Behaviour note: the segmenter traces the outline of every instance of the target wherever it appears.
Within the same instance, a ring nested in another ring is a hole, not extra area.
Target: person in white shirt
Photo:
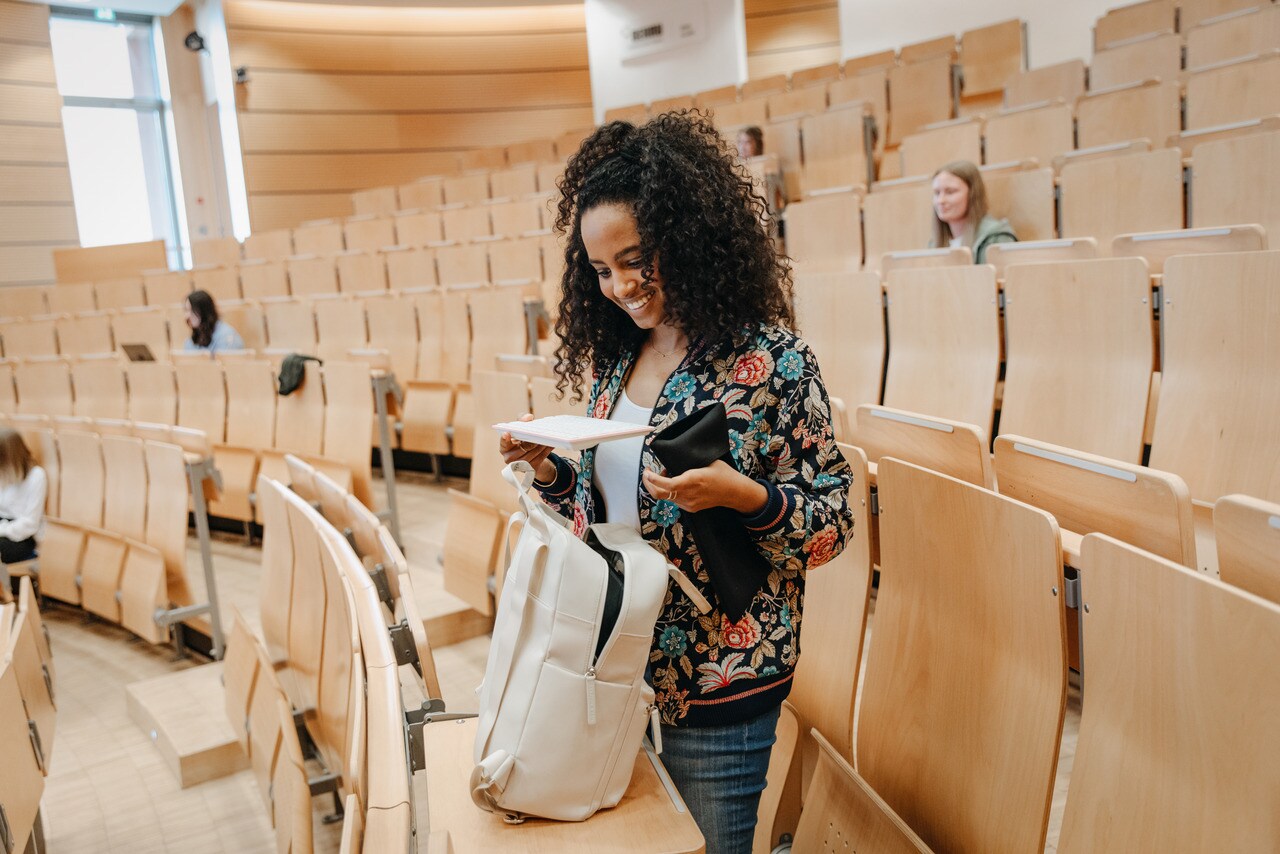
[[[20,434],[9,428],[0,428],[0,562],[11,564],[36,557],[36,539],[42,532],[48,484],[45,470],[36,463]]]

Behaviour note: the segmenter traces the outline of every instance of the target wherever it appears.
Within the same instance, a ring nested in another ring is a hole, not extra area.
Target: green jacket
[[[1006,219],[997,219],[990,215],[986,215],[977,226],[972,249],[975,264],[984,264],[986,249],[993,244],[998,243],[1017,242],[1016,235]]]

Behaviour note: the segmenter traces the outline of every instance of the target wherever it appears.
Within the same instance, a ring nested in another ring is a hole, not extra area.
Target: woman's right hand
[[[556,473],[555,466],[548,459],[553,447],[515,439],[507,431],[500,435],[500,451],[506,464],[519,460],[527,461],[532,467],[539,482],[548,483],[554,480]],[[533,414],[527,413],[519,417],[520,421],[533,421]]]

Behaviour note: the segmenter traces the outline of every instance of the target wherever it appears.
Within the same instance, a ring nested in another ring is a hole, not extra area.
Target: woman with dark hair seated
[[[201,351],[214,352],[244,349],[243,339],[234,328],[220,319],[213,297],[204,290],[195,290],[188,295],[186,302],[187,322],[192,331],[191,336],[184,341],[183,350],[188,351]]]
[[[709,854],[749,852],[779,714],[798,660],[805,575],[840,553],[853,521],[846,499],[851,473],[834,440],[828,396],[813,353],[794,331],[791,270],[764,230],[762,201],[715,128],[697,113],[670,113],[639,127],[620,121],[599,128],[570,160],[562,180],[556,228],[566,239],[555,370],[561,394],[590,378],[589,411],[593,417],[662,428],[721,402],[726,409],[728,432],[724,457],[677,475],[663,470],[652,449],[655,433],[586,450],[576,462],[503,433],[499,445],[506,461],[525,460],[535,468],[540,495],[582,535],[593,521],[629,524],[684,574],[711,607],[705,614],[674,580],[653,632],[649,674],[662,724],[663,761],[705,836]],[[731,596],[718,596],[703,553],[692,535],[693,515],[712,508],[729,508],[763,573],[748,575],[748,566],[732,566],[747,583],[745,611],[734,612]]]

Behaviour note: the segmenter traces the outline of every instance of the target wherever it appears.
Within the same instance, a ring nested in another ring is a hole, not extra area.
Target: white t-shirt
[[[41,466],[32,466],[23,482],[0,487],[0,517],[10,521],[0,521],[0,536],[17,542],[42,534],[44,514],[47,492],[47,474]]]
[[[605,506],[605,522],[626,524],[639,532],[638,495],[641,458],[644,436],[635,437],[602,443],[596,448],[593,481],[603,497]],[[624,389],[608,420],[629,424],[649,425],[653,410],[636,405],[629,399]]]
[[[958,248],[964,246],[964,241],[962,236],[954,236],[950,241],[949,246],[953,248]]]

